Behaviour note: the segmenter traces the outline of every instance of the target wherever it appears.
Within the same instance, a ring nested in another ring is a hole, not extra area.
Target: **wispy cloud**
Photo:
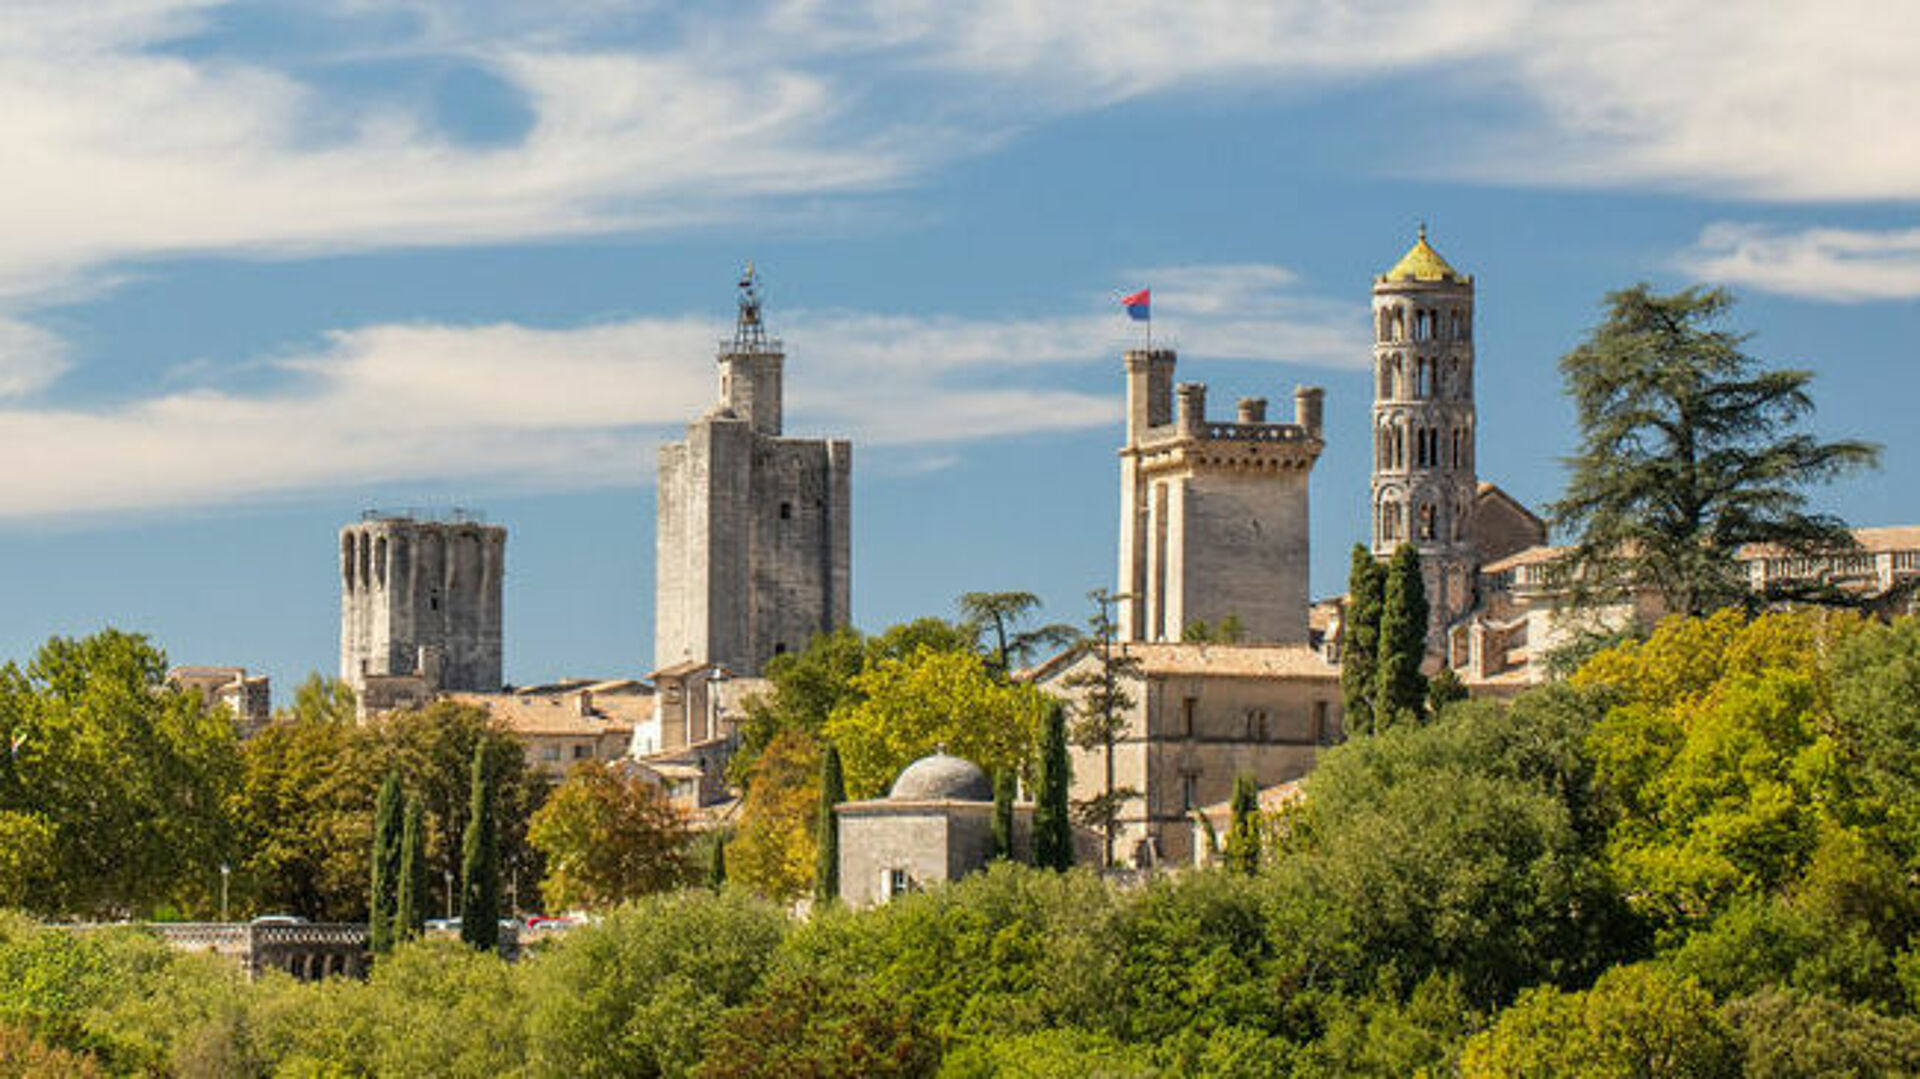
[[[1784,229],[1741,223],[1717,223],[1707,227],[1678,261],[1683,268],[1706,281],[1745,286],[1764,291],[1810,299],[1840,302],[1920,299],[1920,228],[1876,231],[1828,228]]]
[[[14,464],[0,492],[0,518],[36,518],[215,503],[330,488],[408,483],[503,487],[624,485],[651,480],[650,448],[713,401],[713,322],[689,318],[645,318],[556,329],[514,325],[385,324],[334,332],[316,350],[268,361],[282,376],[279,388],[253,395],[196,387],[100,409],[0,407],[0,458]],[[1114,423],[1120,411],[1118,374],[1111,392],[1087,392],[1065,382],[1084,383],[1085,365],[1109,361],[1127,344],[1128,326],[1104,303],[1098,310],[1006,325],[959,318],[795,311],[779,319],[794,352],[787,384],[793,428],[847,434],[863,444],[920,447],[935,461],[938,449],[986,438],[1080,430]],[[1348,362],[1364,354],[1363,321],[1355,308],[1306,301],[1287,289],[1293,275],[1277,267],[1163,267],[1154,277],[1174,284],[1162,306],[1165,319],[1183,328],[1192,354],[1306,363]],[[1259,288],[1271,305],[1240,308],[1253,300],[1246,288]],[[1311,346],[1286,352],[1288,340]]]

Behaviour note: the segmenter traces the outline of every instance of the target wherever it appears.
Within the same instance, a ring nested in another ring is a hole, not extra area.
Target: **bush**
[[[1723,1011],[1743,1043],[1746,1079],[1795,1079],[1834,1076],[1887,1076],[1920,1074],[1920,1023],[1910,1018],[1891,1018],[1821,997],[1793,995],[1773,988],[1729,1004]]]
[[[704,1079],[825,1079],[842,1076],[870,1079],[910,1079],[931,1074],[940,1057],[939,1045],[903,1002],[863,984],[828,984],[807,976],[776,976],[768,981],[748,1004],[729,1013],[708,1040],[699,1074]]]
[[[1498,1017],[1492,1028],[1469,1039],[1460,1065],[1464,1079],[1496,1079],[1575,1074],[1590,1079],[1733,1079],[1740,1074],[1740,1055],[1732,1031],[1715,1010],[1711,996],[1695,982],[1651,963],[1610,969],[1589,991],[1568,993],[1547,986],[1530,990]]]

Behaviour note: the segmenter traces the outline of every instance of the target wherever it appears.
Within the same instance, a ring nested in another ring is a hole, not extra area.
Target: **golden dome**
[[[1382,276],[1381,281],[1463,282],[1467,279],[1458,272],[1427,243],[1426,230],[1423,223],[1419,229],[1417,241],[1401,260]]]

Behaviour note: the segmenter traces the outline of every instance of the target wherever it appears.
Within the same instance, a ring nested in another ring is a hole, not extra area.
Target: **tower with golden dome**
[[[1387,558],[1403,543],[1412,543],[1421,556],[1430,611],[1429,640],[1437,650],[1447,627],[1471,610],[1477,560],[1472,519],[1476,500],[1474,373],[1474,281],[1453,268],[1429,243],[1422,224],[1416,242],[1394,266],[1376,279],[1372,287],[1374,400],[1372,409],[1371,546],[1377,557]]]

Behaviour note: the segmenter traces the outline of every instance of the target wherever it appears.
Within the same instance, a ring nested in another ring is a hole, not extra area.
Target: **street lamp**
[[[453,883],[453,874],[450,868],[443,869],[443,877],[445,884],[446,906],[446,919],[450,921],[453,917],[454,902]]]
[[[220,920],[223,924],[228,921],[229,897],[229,885],[231,870],[229,864],[223,862],[219,867],[221,878],[221,891]]]

